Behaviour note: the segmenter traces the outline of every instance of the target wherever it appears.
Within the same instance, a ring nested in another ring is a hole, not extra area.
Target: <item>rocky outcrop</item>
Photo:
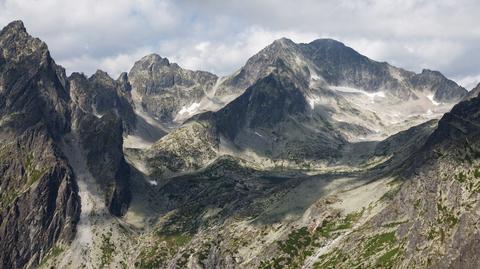
[[[480,84],[478,85],[469,92],[467,96],[466,95],[464,99],[467,100],[472,99],[479,96],[480,94]]]
[[[86,114],[79,110],[76,110],[73,119],[79,123],[75,128],[81,143],[88,167],[102,191],[104,195],[105,203],[111,213],[117,216],[121,216],[125,214],[128,208],[131,199],[131,195],[129,187],[129,181],[130,169],[125,161],[123,153],[123,132],[122,119],[116,115],[112,110],[108,112],[100,118],[98,118],[90,114]]]
[[[54,63],[44,43],[29,36],[21,22],[17,21],[10,24],[1,31],[0,36],[0,153],[0,170],[2,174],[0,184],[0,247],[2,251],[0,255],[0,268],[21,268],[35,265],[56,242],[68,242],[73,239],[80,210],[80,200],[77,194],[77,187],[71,170],[57,143],[62,135],[69,131],[69,120],[68,93],[65,89],[66,79],[63,69]]]
[[[412,156],[411,161],[407,162],[403,173],[404,183],[387,206],[364,225],[345,238],[333,249],[319,259],[319,264],[334,262],[336,268],[347,268],[353,264],[365,266],[372,266],[387,262],[393,268],[401,268],[413,266],[419,268],[478,268],[480,261],[473,251],[478,248],[478,238],[479,234],[476,223],[478,219],[480,175],[480,117],[479,119],[480,98],[476,97],[458,104],[438,122],[438,127],[428,138],[423,146]],[[371,252],[372,244],[377,244],[373,241],[388,236],[389,238],[378,253]],[[361,239],[372,243],[363,245],[356,242]],[[341,261],[334,258],[342,256]]]
[[[466,95],[467,91],[453,81],[446,79],[439,71],[424,70],[419,75],[390,65],[384,62],[376,62],[362,55],[340,42],[329,39],[319,39],[310,43],[299,45],[306,56],[306,58],[311,59],[317,68],[319,74],[331,85],[346,86],[363,89],[369,92],[375,92],[384,90],[402,99],[416,98],[416,92],[433,92],[435,101],[456,103]]]
[[[186,70],[174,63],[170,63],[168,59],[160,57],[159,55],[151,54],[136,62],[130,71],[128,75],[129,80],[138,97],[139,104],[146,111],[162,122],[172,124],[178,117],[182,118],[182,113],[188,113],[188,111],[182,110],[200,102],[212,88],[217,80],[217,76],[207,72]]]
[[[70,95],[73,103],[80,109],[86,113],[99,117],[107,113],[112,112],[118,117],[122,119],[125,133],[129,133],[135,128],[136,118],[130,93],[131,87],[126,73],[122,73],[119,78],[115,81],[105,72],[99,70],[88,79],[83,74],[73,73],[68,79]]]
[[[35,267],[55,244],[68,244],[74,237],[81,210],[81,204],[75,175],[63,151],[63,137],[72,132],[80,134],[82,144],[90,170],[96,176],[105,195],[105,202],[112,214],[120,216],[126,212],[130,201],[129,178],[129,168],[124,159],[122,150],[123,134],[134,128],[135,118],[130,96],[130,86],[125,73],[115,82],[105,73],[100,71],[88,79],[81,74],[74,74],[68,79],[63,68],[55,64],[45,43],[28,35],[21,21],[17,21],[6,26],[0,33],[0,169],[1,173],[0,190],[0,268]]]
[[[224,79],[207,72],[185,70],[157,55],[149,55],[137,62],[128,75],[124,72],[116,81],[100,70],[90,77],[75,73],[69,77],[51,58],[45,44],[27,34],[21,22],[13,22],[0,32],[0,263],[1,268],[35,267],[46,260],[48,266],[69,264],[71,257],[85,256],[86,265],[124,265],[134,259],[138,267],[219,267],[244,268],[276,266],[309,268],[315,265],[330,267],[478,267],[476,224],[480,184],[479,97],[468,97],[437,123],[434,109],[464,98],[465,90],[438,72],[426,70],[417,74],[368,59],[338,41],[324,39],[298,45],[287,39],[278,40],[252,57],[242,69]],[[149,143],[161,136],[150,148],[124,148],[123,140],[150,138]],[[44,259],[54,246],[66,248],[64,259]],[[411,106],[415,111],[394,117]],[[131,154],[127,164],[123,150]],[[397,133],[380,143],[380,138]],[[77,227],[81,238],[75,237]]]
[[[129,167],[123,158],[123,136],[135,130],[137,118],[134,111],[130,93],[131,87],[125,72],[115,81],[104,72],[99,70],[89,78],[77,73],[72,74],[68,79],[70,93],[72,100],[71,106],[72,114],[72,128],[79,138],[91,173],[104,193],[105,202],[111,213],[117,216],[121,216],[126,213],[131,197],[129,186]]]
[[[467,94],[466,90],[452,81],[447,79],[437,71],[424,70],[419,75],[390,65],[384,62],[377,62],[366,57],[340,42],[330,39],[319,39],[306,44],[297,44],[285,37],[274,42],[249,59],[245,65],[240,70],[223,81],[217,90],[217,94],[223,94],[227,91],[242,92],[260,78],[267,75],[278,59],[284,61],[298,76],[308,80],[312,77],[322,81],[323,85],[344,86],[361,89],[370,92],[386,91],[400,99],[405,100],[416,97],[417,92],[432,92],[435,101],[455,103],[462,99]]]

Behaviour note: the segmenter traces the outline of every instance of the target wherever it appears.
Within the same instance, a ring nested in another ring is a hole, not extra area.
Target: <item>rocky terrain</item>
[[[64,69],[53,61],[45,43],[29,35],[20,20],[6,26],[0,34],[0,268],[428,268],[477,268],[480,264],[476,252],[478,247],[477,200],[480,176],[480,146],[477,138],[480,131],[478,87],[469,92],[436,71],[424,70],[418,74],[369,59],[336,40],[320,39],[307,44],[297,44],[287,38],[277,40],[252,57],[236,73],[222,78],[208,72],[187,70],[155,54],[145,56],[115,80],[101,70],[89,77],[79,73],[67,76]]]

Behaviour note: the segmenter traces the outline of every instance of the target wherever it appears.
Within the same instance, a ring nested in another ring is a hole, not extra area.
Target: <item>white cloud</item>
[[[273,42],[273,41],[282,37],[288,37],[297,42],[309,42],[317,36],[311,33],[299,33],[288,31],[268,31],[257,26],[253,26],[244,31],[232,36],[227,40],[214,40],[210,41],[204,40],[190,40],[190,42],[182,45],[178,43],[185,41],[181,40],[174,44],[167,42],[160,47],[160,50],[169,55],[172,61],[179,62],[183,67],[196,70],[205,70],[213,72],[220,75],[227,75],[240,67],[250,57],[266,46]]]
[[[98,69],[102,70],[108,73],[111,77],[116,78],[123,72],[128,72],[132,66],[134,62],[138,60],[144,56],[148,54],[153,53],[153,50],[148,48],[142,48],[129,54],[119,54],[114,56],[110,56],[99,58],[94,58],[87,55],[82,55],[78,57],[70,58],[63,61],[57,62],[62,65],[70,67],[70,71],[75,70],[89,70],[88,74],[92,74]]]
[[[480,24],[476,23],[480,7],[480,2],[473,0],[439,0],[435,1],[415,0],[325,0],[321,1],[309,0],[262,0],[227,1],[213,0],[198,1],[188,0],[81,0],[76,1],[62,0],[0,0],[0,24],[5,25],[11,20],[22,19],[30,33],[46,41],[55,59],[70,71],[82,71],[89,74],[100,68],[114,74],[128,70],[143,52],[155,52],[188,68],[209,70],[222,75],[230,73],[242,66],[248,58],[275,39],[285,36],[297,42],[308,42],[319,37],[331,37],[341,41],[375,60],[388,62],[415,71],[425,68],[440,70],[448,76],[459,78],[476,77],[480,72],[480,53]]]
[[[480,82],[480,74],[477,75],[469,76],[458,78],[454,78],[455,81],[460,85],[461,85],[469,91],[476,87]]]

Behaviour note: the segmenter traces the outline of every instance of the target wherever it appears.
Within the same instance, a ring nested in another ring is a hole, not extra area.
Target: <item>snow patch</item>
[[[343,93],[349,93],[362,94],[367,96],[373,104],[375,102],[375,98],[384,98],[386,97],[385,93],[381,91],[377,92],[370,93],[363,90],[349,87],[339,86],[331,86],[332,89]]]
[[[314,80],[320,80],[321,79],[319,75],[315,73],[311,73],[311,79]]]
[[[124,139],[123,143],[123,147],[125,148],[142,149],[148,149],[153,143],[148,141],[137,135],[127,135]]]
[[[256,131],[255,130],[255,134],[258,135],[258,136],[263,138],[263,136]]]
[[[147,182],[151,185],[156,186],[159,184],[154,180],[147,180]]]
[[[177,122],[190,117],[194,115],[198,112],[200,107],[200,103],[195,103],[197,102],[193,103],[189,106],[183,106],[177,114],[174,120],[175,121]]]
[[[431,102],[432,104],[436,106],[440,105],[440,103],[435,101],[434,99],[434,95],[432,94],[430,94],[426,96]]]
[[[319,97],[317,96],[306,96],[306,99],[308,103],[312,110],[313,109],[315,108],[315,104],[319,103],[321,101]]]
[[[96,108],[93,104],[91,105],[92,113],[95,117],[100,118],[103,116],[97,112]]]

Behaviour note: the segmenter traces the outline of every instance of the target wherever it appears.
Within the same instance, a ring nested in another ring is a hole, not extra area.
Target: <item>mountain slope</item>
[[[58,241],[67,242],[73,240],[80,211],[80,202],[73,173],[57,143],[58,139],[69,130],[69,118],[68,93],[65,89],[66,79],[64,70],[55,64],[51,58],[45,44],[39,40],[30,37],[20,21],[9,23],[0,33],[0,149],[0,163],[2,174],[0,185],[0,264],[1,268],[22,268],[30,264],[35,265],[44,253]]]
[[[438,127],[411,161],[404,175],[406,179],[402,187],[392,199],[391,203],[362,227],[353,233],[330,252],[319,258],[318,264],[320,268],[326,264],[334,263],[336,268],[348,268],[354,264],[369,266],[385,261],[394,268],[414,266],[420,268],[476,268],[480,263],[478,257],[473,254],[478,247],[478,228],[476,224],[478,217],[478,199],[480,146],[479,141],[480,123],[479,118],[480,98],[476,97],[458,104],[438,122]],[[359,256],[370,248],[367,244],[360,245],[353,243],[362,238],[379,238],[388,234],[389,238],[388,246],[377,253],[369,252],[368,256]]]
[[[126,211],[130,203],[129,168],[123,156],[123,133],[133,126],[134,115],[128,92],[129,85],[123,77],[116,82],[100,71],[89,79],[77,74],[67,77],[63,68],[55,64],[45,43],[27,34],[22,22],[16,21],[6,26],[0,33],[0,162],[2,176],[0,187],[0,262],[2,268],[14,268],[35,267],[47,254],[81,240],[83,231],[82,223],[94,213],[88,211],[91,199],[99,196],[99,206],[104,206],[108,215],[122,216]],[[82,167],[79,162],[86,162]],[[76,255],[81,255],[81,248]],[[88,177],[88,187],[85,181]]]
[[[0,187],[0,268],[40,267],[45,268],[99,267],[160,268],[255,268],[448,267],[475,267],[479,262],[476,257],[478,168],[479,98],[470,99],[457,105],[439,121],[434,120],[466,95],[466,91],[437,72],[425,70],[417,74],[374,61],[333,40],[317,40],[308,44],[297,44],[287,39],[278,40],[251,58],[241,70],[222,79],[206,72],[185,70],[157,55],[147,56],[137,62],[128,75],[124,73],[116,81],[100,70],[90,77],[75,73],[69,77],[51,58],[45,44],[29,36],[20,21],[3,28],[0,38]]]
[[[414,126],[439,117],[465,96],[466,90],[434,71],[425,70],[419,75],[383,63],[375,62],[334,40],[317,40],[308,44],[297,44],[287,39],[279,39],[248,60],[246,65],[240,71],[225,79],[216,88],[216,95],[221,95],[237,91],[242,94],[218,110],[193,117],[189,122],[198,120],[207,123],[215,137],[207,146],[209,154],[181,156],[180,152],[191,152],[189,144],[166,138],[158,141],[148,154],[150,160],[176,159],[176,172],[188,171],[195,167],[189,165],[181,166],[186,161],[204,165],[223,153],[238,156],[267,167],[318,168],[334,164],[339,165],[352,164],[353,158],[348,160],[340,155],[353,148],[351,144],[367,141],[378,141]],[[189,134],[202,136],[201,132],[191,130]],[[194,125],[187,124],[179,129],[183,131]],[[168,137],[178,137],[175,129]],[[170,153],[164,152],[165,148],[170,148]],[[201,151],[195,143],[197,153]],[[178,153],[171,155],[174,148]],[[357,165],[365,160],[359,159]],[[248,85],[247,90],[241,90]]]
[[[207,92],[212,88],[217,80],[217,76],[207,72],[201,71],[192,71],[184,69],[174,63],[170,63],[168,59],[160,57],[159,55],[152,54],[144,57],[135,63],[128,75],[129,80],[135,92],[138,104],[159,121],[168,124],[172,124],[175,122],[180,122],[191,116],[193,111],[199,106],[199,102],[205,97]]]

